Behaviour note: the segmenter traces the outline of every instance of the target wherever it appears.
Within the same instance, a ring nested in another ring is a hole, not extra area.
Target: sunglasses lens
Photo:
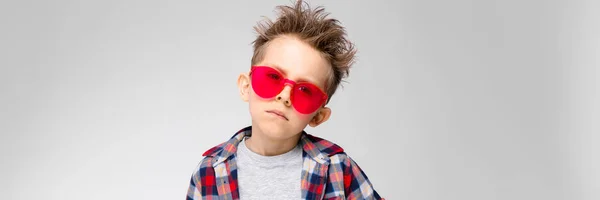
[[[325,97],[321,90],[317,86],[307,83],[301,83],[295,86],[292,97],[292,102],[295,109],[299,112],[305,114],[309,114],[317,110],[322,104]]]
[[[285,82],[286,80],[281,73],[271,67],[261,66],[252,68],[251,79],[252,88],[257,95],[263,98],[273,98],[281,92],[285,86]],[[310,83],[304,82],[294,85],[290,99],[294,108],[300,113],[305,114],[309,114],[317,110],[324,102],[327,98],[327,95],[322,92],[318,87]]]
[[[283,81],[284,79],[281,74],[277,71],[271,68],[265,67],[257,67],[253,69],[251,76],[252,86],[255,93],[259,96],[263,98],[271,98],[276,96],[283,88]]]

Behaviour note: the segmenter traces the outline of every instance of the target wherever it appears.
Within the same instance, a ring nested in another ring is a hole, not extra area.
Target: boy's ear
[[[311,127],[315,127],[323,123],[328,120],[331,114],[331,109],[327,107],[322,107],[318,112],[311,120],[309,123],[309,124]]]
[[[238,87],[240,94],[241,99],[246,102],[248,102],[249,97],[250,83],[249,76],[247,73],[244,73],[240,74],[237,81]]]

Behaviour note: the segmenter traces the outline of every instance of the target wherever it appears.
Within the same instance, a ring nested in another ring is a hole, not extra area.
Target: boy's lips
[[[290,121],[288,119],[283,112],[276,110],[269,110],[265,112],[270,113],[278,116],[286,120],[286,121]]]

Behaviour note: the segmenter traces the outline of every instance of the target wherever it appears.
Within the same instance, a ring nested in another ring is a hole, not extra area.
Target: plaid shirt
[[[301,187],[301,193],[302,199],[382,199],[375,190],[365,174],[353,160],[345,154],[342,148],[326,140],[310,135],[303,131],[300,141],[303,151],[303,161]],[[251,127],[249,126],[239,131],[228,141],[210,149],[202,155],[205,156],[192,175],[186,200],[196,200],[239,199],[236,162],[236,150],[239,143],[247,136],[251,136]]]

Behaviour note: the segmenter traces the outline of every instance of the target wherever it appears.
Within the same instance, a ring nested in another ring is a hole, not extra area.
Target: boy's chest
[[[238,154],[236,164],[239,193],[240,199],[301,199],[302,155],[295,157],[286,159],[282,161],[272,160],[264,160],[254,159]]]
[[[253,171],[253,168],[249,167],[243,162],[238,166],[237,159],[227,161],[214,166],[214,173],[215,171],[214,181],[209,180],[211,177],[203,178],[204,181],[213,182],[214,187],[210,190],[218,192],[212,196],[217,196],[221,199],[248,199],[244,195],[254,195],[257,193],[248,193],[248,189],[255,188],[273,195],[285,195],[283,196],[298,194],[294,199],[298,199],[299,196],[302,199],[322,199],[325,193],[325,186],[327,183],[327,177],[328,165],[319,163],[309,158],[303,158],[298,172],[298,168],[291,168],[287,170],[272,170],[273,174],[265,175],[259,175],[260,171]],[[285,193],[276,194],[272,191],[276,188],[284,188]],[[270,184],[262,184],[267,181],[276,183]],[[287,171],[290,171],[291,173],[283,174]],[[293,173],[294,169],[299,173]],[[277,182],[281,182],[280,186]]]

